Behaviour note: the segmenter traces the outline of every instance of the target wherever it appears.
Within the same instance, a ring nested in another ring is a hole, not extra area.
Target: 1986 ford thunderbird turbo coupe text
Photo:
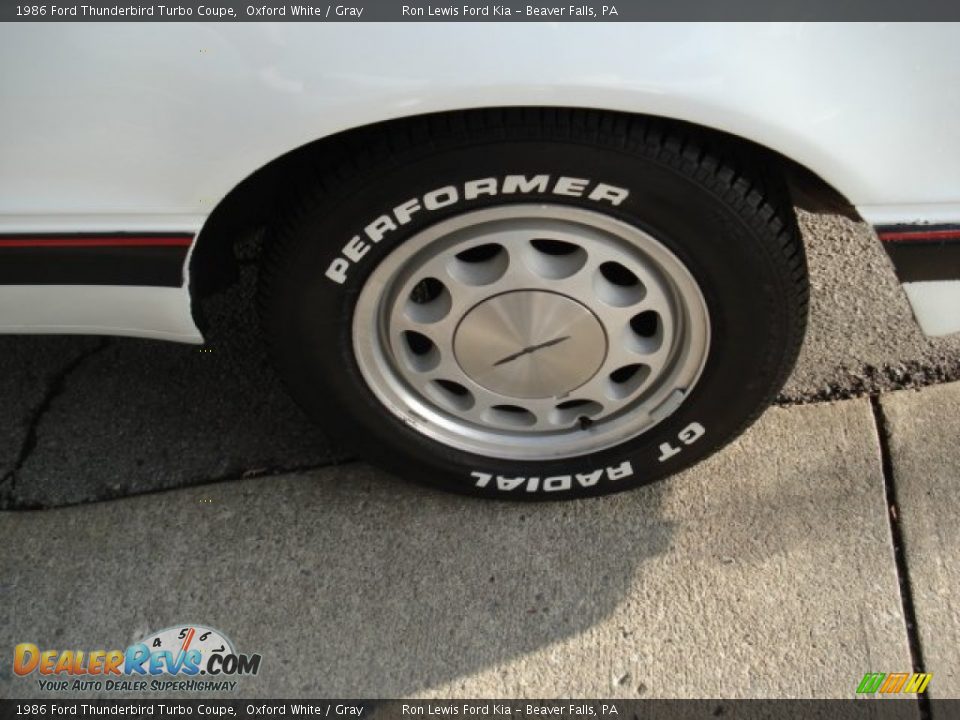
[[[692,464],[738,435],[774,397],[793,364],[805,330],[808,276],[793,207],[850,214],[874,225],[925,333],[960,332],[960,41],[951,24],[414,24],[82,24],[8,24],[0,34],[0,332],[115,334],[202,343],[197,302],[235,277],[235,243],[251,228],[263,228],[258,303],[264,336],[288,390],[309,415],[363,455],[411,478],[485,496],[551,498],[600,494],[642,484]]]

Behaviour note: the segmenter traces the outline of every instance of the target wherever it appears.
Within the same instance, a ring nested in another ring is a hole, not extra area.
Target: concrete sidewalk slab
[[[912,391],[902,391],[883,397],[881,402],[888,433],[888,440],[900,512],[901,524],[925,670],[933,673],[929,691],[931,698],[960,697],[960,600],[957,596],[960,580],[960,448],[960,382]]]
[[[882,473],[869,403],[858,401],[770,410],[742,439],[702,465],[666,483],[601,500],[542,505],[492,503],[450,496],[400,483],[362,464],[333,467],[309,475],[247,480],[74,508],[0,516],[2,605],[0,635],[5,641],[0,697],[37,696],[36,681],[12,676],[8,653],[14,643],[32,641],[49,648],[120,648],[154,630],[183,623],[203,623],[226,632],[241,652],[263,653],[261,674],[241,681],[239,696],[692,697],[851,697],[864,671],[910,666],[887,522]]]

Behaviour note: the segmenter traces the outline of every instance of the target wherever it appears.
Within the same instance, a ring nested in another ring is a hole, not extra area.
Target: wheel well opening
[[[192,294],[196,298],[203,298],[225,289],[238,281],[240,262],[256,262],[263,229],[278,216],[289,189],[316,173],[316,169],[329,167],[352,152],[363,152],[365,139],[377,135],[386,127],[455,115],[462,117],[467,128],[471,114],[495,112],[514,113],[521,119],[526,109],[539,111],[545,108],[486,108],[466,111],[459,110],[400,118],[354,128],[322,138],[294,149],[261,167],[239,183],[220,201],[204,224],[191,257],[189,272]],[[860,220],[850,202],[832,186],[812,171],[778,152],[742,137],[689,122],[641,114],[594,110],[601,115],[644,119],[665,127],[677,127],[693,133],[706,145],[720,149],[726,157],[733,158],[794,206],[810,212],[836,214]]]

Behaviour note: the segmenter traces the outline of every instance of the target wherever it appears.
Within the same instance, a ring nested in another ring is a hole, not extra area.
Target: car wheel
[[[693,464],[737,436],[771,402],[795,361],[806,323],[807,281],[804,255],[791,206],[758,164],[682,126],[589,111],[515,110],[435,116],[366,131],[316,163],[316,178],[302,185],[267,237],[259,299],[264,330],[275,364],[295,400],[337,440],[400,476],[455,491],[491,497],[541,499],[598,495],[644,484]]]

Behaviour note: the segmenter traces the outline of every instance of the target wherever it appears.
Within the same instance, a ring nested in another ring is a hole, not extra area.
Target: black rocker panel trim
[[[121,234],[103,235],[0,235],[0,284],[108,285],[178,287],[183,286],[183,269],[193,238],[193,234]]]
[[[960,225],[914,225],[880,226],[875,229],[894,265],[898,278],[902,283],[929,281],[960,280]]]

